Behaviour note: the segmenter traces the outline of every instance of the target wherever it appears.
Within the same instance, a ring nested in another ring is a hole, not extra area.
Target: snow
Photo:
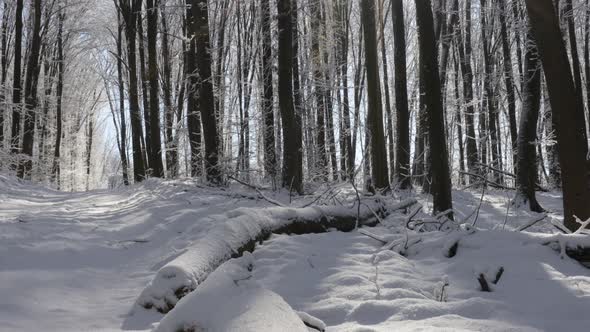
[[[480,231],[461,237],[456,257],[446,258],[443,253],[443,246],[447,238],[445,234],[430,234],[420,243],[410,248],[406,258],[392,251],[379,251],[380,243],[359,233],[335,233],[293,236],[273,236],[271,240],[254,252],[255,262],[254,276],[260,283],[281,295],[297,310],[303,310],[323,320],[328,326],[327,331],[425,331],[439,329],[479,331],[583,331],[590,325],[590,319],[585,313],[590,303],[590,273],[571,259],[562,259],[552,249],[530,241],[530,235],[506,231]],[[480,292],[477,280],[478,273],[484,273],[491,282],[500,266],[506,270],[491,293]],[[440,301],[441,287],[447,283],[445,302]]]
[[[358,232],[345,233],[337,232],[293,236],[273,235],[250,255],[221,264],[229,250],[221,252],[218,248],[235,248],[247,233],[255,232],[261,227],[275,227],[288,218],[298,215],[316,216],[330,207],[297,209],[276,207],[247,188],[236,186],[222,190],[203,186],[191,181],[149,181],[129,188],[78,193],[58,192],[0,176],[0,331],[36,331],[41,327],[46,331],[162,331],[198,321],[202,327],[224,331],[236,326],[249,326],[258,330],[307,330],[301,322],[314,322],[327,331],[585,331],[590,324],[586,309],[590,306],[590,271],[566,256],[560,255],[561,245],[588,245],[588,235],[559,235],[551,222],[559,220],[562,212],[559,193],[538,193],[539,202],[550,211],[547,218],[520,232],[514,231],[541,215],[510,208],[510,193],[499,191],[486,192],[474,230],[458,229],[454,232],[408,233],[416,241],[399,255],[399,247],[382,251],[383,243]],[[166,315],[136,305],[143,291],[170,290],[196,281],[195,290],[186,296]],[[455,219],[473,224],[481,192],[476,191],[454,191]],[[375,227],[366,230],[388,241],[405,238],[406,232],[399,228]],[[213,255],[218,260],[200,280],[195,277],[194,271],[201,271],[200,258]],[[493,292],[481,292],[477,277],[483,272]],[[339,199],[344,202],[354,201],[352,189],[340,188]],[[266,196],[288,206],[288,193],[274,194],[265,192]],[[317,197],[296,198],[291,206],[304,206]],[[404,219],[394,215],[382,222],[392,225]],[[497,284],[490,284],[501,266],[505,270]],[[455,257],[445,256],[451,246],[458,242]],[[427,197],[419,196],[426,212],[431,204]],[[179,278],[158,278],[165,270]],[[154,287],[148,286],[165,280],[171,284]],[[218,241],[229,232],[236,236]],[[329,213],[336,213],[343,208],[333,208]]]
[[[261,287],[255,282],[248,279],[252,278],[250,271],[254,262],[251,255],[245,255],[239,259],[234,259],[223,264],[210,275],[196,290],[180,300],[177,306],[165,316],[154,332],[203,331],[217,332],[242,331],[282,331],[305,332],[307,329],[297,313],[277,294]]]
[[[240,208],[223,214],[209,217],[215,221],[216,226],[187,249],[187,251],[162,267],[150,283],[141,294],[137,302],[139,306],[150,309],[155,307],[158,311],[165,313],[175,306],[179,298],[192,291],[207,278],[210,273],[222,263],[231,257],[239,255],[244,248],[250,245],[252,239],[260,241],[268,237],[272,232],[299,220],[317,221],[332,216],[338,216],[355,215],[356,209],[343,207],[332,208],[327,207],[286,208],[278,207],[264,209],[256,208]],[[359,211],[361,215],[369,215],[379,208],[381,202],[377,201],[364,203]],[[370,207],[373,202],[375,207]]]

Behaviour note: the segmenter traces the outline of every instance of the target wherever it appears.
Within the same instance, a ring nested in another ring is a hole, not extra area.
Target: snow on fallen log
[[[170,311],[182,297],[196,289],[208,276],[214,270],[227,260],[241,256],[245,252],[254,250],[256,243],[261,243],[273,234],[297,234],[322,233],[333,229],[346,232],[354,230],[358,222],[358,226],[375,226],[378,222],[378,218],[386,216],[390,212],[408,207],[416,203],[416,199],[408,199],[387,208],[383,200],[376,198],[369,201],[363,201],[360,207],[347,208],[342,206],[320,206],[301,208],[285,208],[281,207],[263,208],[242,208],[211,218],[219,220],[219,224],[188,248],[187,252],[163,266],[139,296],[137,304],[147,309],[153,308],[162,313]]]
[[[263,288],[250,278],[253,259],[251,255],[245,255],[240,258],[226,262],[211,274],[210,278],[203,282],[198,289],[179,301],[176,307],[167,314],[161,321],[154,332],[178,332],[209,331],[213,332],[232,331],[252,332],[263,331],[281,331],[308,332],[307,328],[301,314],[293,310],[280,295]],[[312,317],[302,316],[313,320],[314,326],[326,328],[323,322]]]
[[[567,255],[571,258],[576,260],[585,266],[590,268],[590,236],[577,233],[579,234],[557,234],[549,236],[539,237],[537,241],[543,245],[547,245],[560,252],[560,255],[562,259]]]

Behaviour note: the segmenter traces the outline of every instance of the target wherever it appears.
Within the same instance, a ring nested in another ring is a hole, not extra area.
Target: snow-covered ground
[[[590,271],[569,258],[561,259],[557,252],[532,240],[534,236],[511,231],[537,215],[507,207],[510,192],[485,192],[476,227],[488,230],[461,237],[456,257],[448,258],[443,255],[449,238],[440,232],[428,235],[408,250],[406,258],[392,251],[380,251],[381,243],[357,232],[292,236],[276,235],[256,249],[253,256],[253,269],[247,282],[257,285],[245,292],[261,302],[273,301],[313,315],[326,323],[329,331],[459,331],[585,331],[590,325]],[[163,182],[151,180],[141,185],[126,189],[80,193],[64,193],[24,184],[0,176],[0,331],[91,331],[152,330],[164,316],[153,310],[146,310],[135,305],[138,296],[162,266],[181,255],[221,220],[210,217],[244,207],[264,208],[272,205],[247,188],[215,189],[199,186],[191,182]],[[458,221],[467,218],[480,203],[480,191],[454,192],[454,203]],[[562,207],[558,193],[540,193],[540,203],[552,211],[551,217],[558,218]],[[501,266],[505,271],[492,292],[480,292],[477,277],[481,272],[492,280]],[[528,229],[535,232],[553,232],[554,228],[544,221]],[[289,195],[281,194],[272,198],[288,205]],[[392,232],[384,227],[369,231],[382,235]],[[306,197],[292,203],[299,206],[316,198]],[[199,299],[189,295],[183,306]],[[339,195],[353,195],[344,188]],[[421,201],[428,208],[428,199]]]

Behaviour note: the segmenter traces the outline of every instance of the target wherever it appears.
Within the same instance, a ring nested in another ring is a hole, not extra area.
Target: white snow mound
[[[175,308],[167,314],[153,332],[203,331],[214,332],[284,331],[303,332],[308,331],[298,314],[277,294],[261,287],[254,281],[250,280],[253,258],[249,253],[240,258],[228,261],[215,270],[196,290],[179,301]]]

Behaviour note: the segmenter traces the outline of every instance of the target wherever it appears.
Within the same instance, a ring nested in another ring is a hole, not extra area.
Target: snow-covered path
[[[561,260],[550,248],[522,244],[522,238],[507,232],[500,232],[493,239],[477,234],[462,242],[457,258],[447,259],[442,254],[440,240],[424,241],[408,259],[391,252],[375,254],[380,244],[360,234],[331,232],[326,234],[294,236],[275,236],[255,251],[254,277],[261,285],[278,293],[293,307],[321,318],[329,325],[328,331],[471,330],[501,331],[544,330],[577,331],[590,325],[585,313],[590,305],[590,272],[569,260]],[[192,183],[148,181],[140,186],[112,191],[96,191],[85,193],[65,193],[17,183],[0,176],[0,331],[95,331],[148,330],[162,318],[162,314],[133,307],[138,296],[160,267],[184,252],[194,242],[205,236],[215,222],[209,216],[222,214],[240,207],[267,207],[266,201],[246,198],[253,193],[234,188],[226,191],[200,187]],[[506,196],[501,192],[487,194],[482,206],[478,226],[489,229],[499,228],[504,222]],[[483,294],[477,290],[475,272],[491,272],[502,264],[507,270],[495,292]],[[478,192],[454,192],[457,216],[467,216],[479,202]],[[448,302],[442,303],[434,300],[444,275],[448,275]],[[559,214],[559,197],[552,194],[541,194],[541,202]],[[520,214],[507,219],[507,229],[513,228],[524,220]],[[546,224],[541,224],[533,230],[547,230]]]
[[[265,205],[263,202],[232,197],[221,192],[207,189],[196,190],[192,185],[164,185],[153,181],[132,189],[116,191],[98,191],[87,193],[62,193],[14,183],[0,177],[0,331],[34,331],[41,327],[49,331],[120,330],[139,293],[161,266],[181,253],[186,246],[204,234],[211,224],[206,216],[221,213],[239,206]],[[126,329],[146,329],[150,326],[125,326]],[[144,321],[159,321],[157,315]]]

